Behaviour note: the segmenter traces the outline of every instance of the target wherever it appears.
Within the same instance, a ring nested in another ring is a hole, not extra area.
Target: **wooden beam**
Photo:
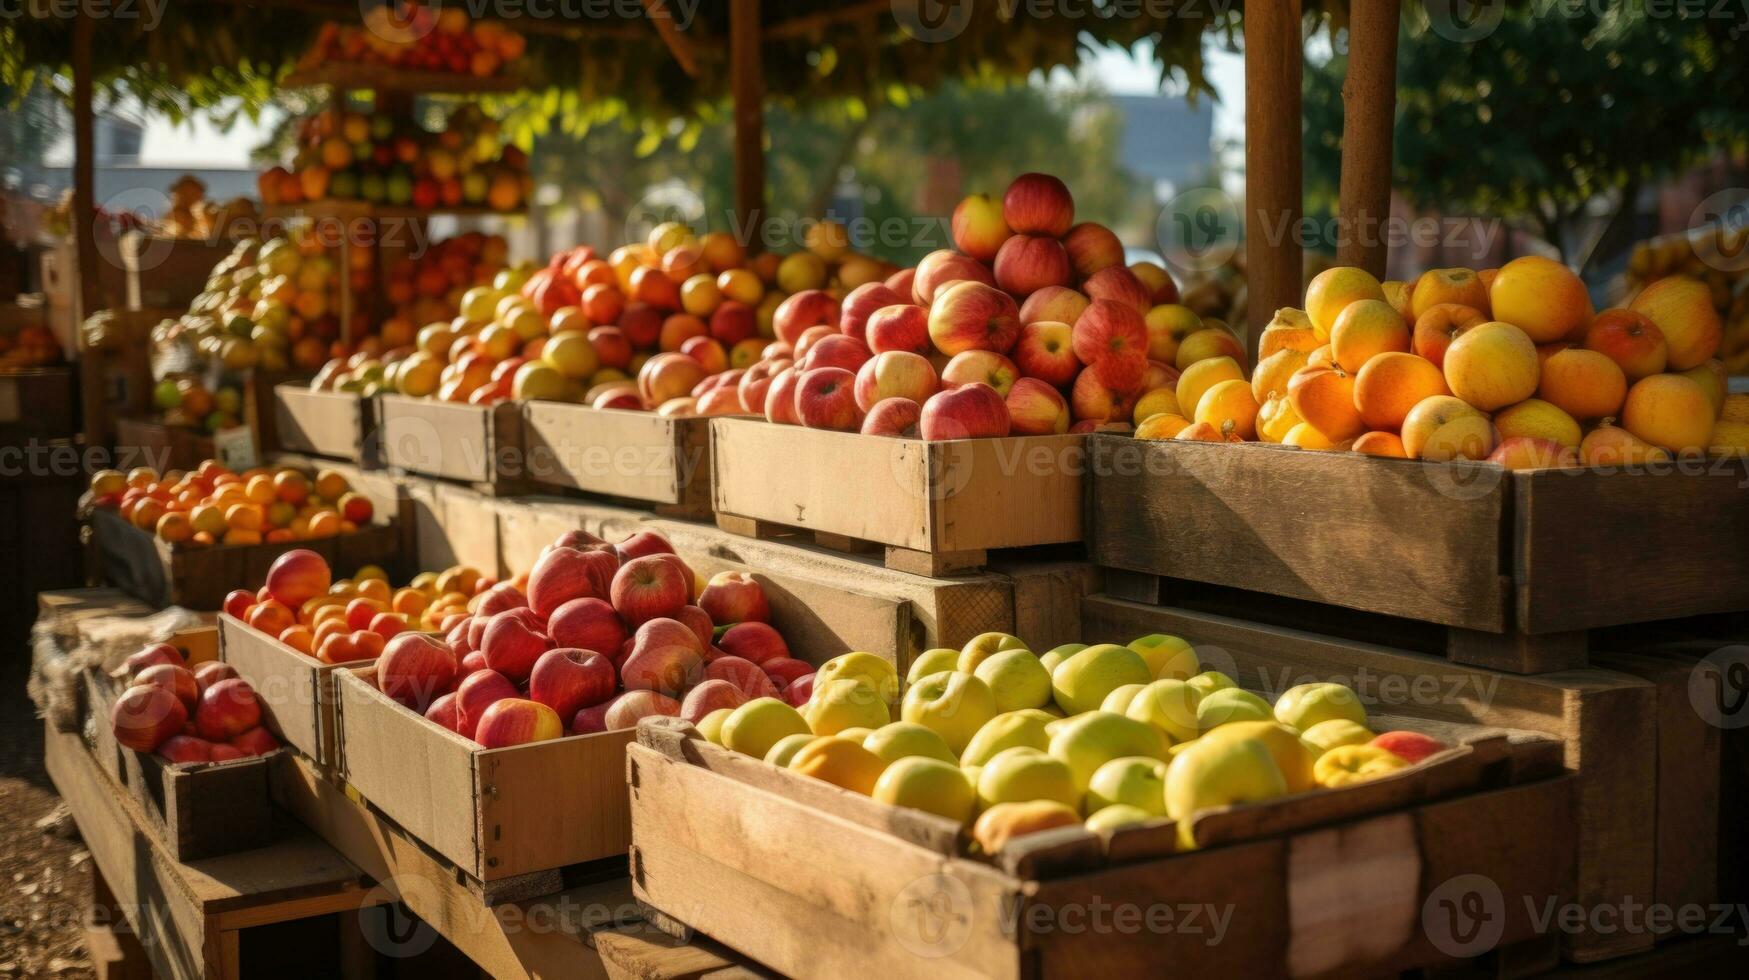
[[[74,193],[72,225],[78,257],[79,315],[81,319],[96,312],[100,304],[99,252],[95,238],[94,129],[93,86],[91,59],[93,18],[82,10],[75,18],[72,56],[75,157],[73,165]]]
[[[1301,0],[1276,0],[1247,6],[1244,28],[1246,103],[1246,253],[1249,294],[1247,348],[1254,364],[1262,331],[1279,307],[1300,305],[1302,298],[1302,247],[1298,233],[1303,201],[1301,145],[1301,95],[1303,52],[1301,32]]]
[[[735,166],[735,206],[738,227],[752,229],[763,214],[765,201],[765,163],[764,159],[762,33],[760,0],[730,0],[730,66],[735,128],[734,158]],[[763,250],[758,236],[750,234],[745,246],[755,252]]]
[[[659,36],[688,76],[694,78],[699,75],[695,54],[688,38],[682,34],[674,19],[670,6],[672,0],[642,0],[642,5]]]
[[[1390,202],[1397,46],[1400,18],[1400,0],[1371,0],[1351,6],[1349,29],[1349,57],[1343,89],[1344,110],[1338,228],[1342,237],[1337,256],[1340,264],[1361,267],[1382,279],[1386,273],[1388,250],[1383,231],[1390,212]]]
[[[858,2],[846,3],[838,8],[793,18],[771,25],[765,29],[764,35],[767,40],[785,40],[807,36],[825,28],[842,24],[891,17],[894,9],[894,0],[862,0]]]

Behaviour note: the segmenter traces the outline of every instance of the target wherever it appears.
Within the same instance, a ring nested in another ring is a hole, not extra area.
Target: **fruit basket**
[[[1176,578],[1448,626],[1444,652],[1455,660],[1524,673],[1584,666],[1587,629],[1749,608],[1749,470],[1749,460],[1727,458],[1634,467],[1514,471],[1479,461],[1434,462],[1308,451],[1275,445],[1148,441],[1099,433],[1090,437],[1089,550],[1095,564],[1124,573],[1123,597],[1158,603]],[[1622,556],[1632,556],[1633,574],[1621,574]]]
[[[494,405],[476,405],[416,398],[395,394],[382,394],[377,400],[379,447],[383,464],[408,472],[477,484],[505,493],[519,486],[523,470],[520,458],[520,406],[505,401]]]
[[[355,392],[314,390],[305,383],[290,382],[273,386],[275,429],[279,445],[283,450],[356,461],[365,468],[377,463],[372,437],[376,430],[374,401]]]
[[[702,417],[670,417],[651,412],[532,400],[522,406],[523,459],[529,479],[539,484],[570,488],[598,495],[656,505],[659,511],[675,516],[706,517],[711,509],[710,419]]]
[[[814,532],[821,543],[861,542],[883,547],[888,567],[938,576],[985,565],[990,550],[1080,542],[1085,435],[1073,434],[930,441],[911,438],[887,438],[733,418],[712,420],[712,484],[718,523],[726,529],[763,537],[783,527]]]

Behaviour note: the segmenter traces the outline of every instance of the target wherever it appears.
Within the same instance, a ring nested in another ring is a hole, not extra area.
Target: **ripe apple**
[[[1042,288],[1053,286],[1066,286],[1071,282],[1072,271],[1068,254],[1061,243],[1053,238],[1016,234],[1004,242],[994,260],[994,274],[997,286],[1017,297],[1025,297]]]
[[[124,663],[124,667],[129,678],[137,678],[142,671],[152,666],[161,665],[185,666],[184,658],[176,648],[166,643],[157,643],[146,647],[128,657]]]
[[[1060,238],[1072,227],[1074,216],[1073,199],[1065,184],[1055,176],[1039,173],[1025,173],[1014,179],[1004,193],[1002,210],[1004,223],[1017,234],[1029,234]]]
[[[1063,286],[1048,286],[1031,293],[1020,306],[1019,317],[1022,325],[1040,321],[1050,321],[1073,323],[1089,305],[1090,300],[1082,292]]]
[[[865,342],[855,337],[843,334],[834,334],[822,338],[810,346],[801,362],[805,371],[832,367],[841,368],[854,373],[873,356]]]
[[[876,403],[865,417],[859,431],[865,435],[913,438],[918,436],[922,408],[916,401],[901,397],[889,397]]]
[[[1532,436],[1507,436],[1501,440],[1494,450],[1486,457],[1486,461],[1511,470],[1527,470],[1576,466],[1580,462],[1576,445],[1566,445],[1550,439]]]
[[[660,716],[679,716],[681,706],[679,702],[661,693],[647,690],[635,690],[626,692],[608,705],[602,719],[604,730],[612,731],[634,728],[642,718]]]
[[[771,661],[789,658],[789,648],[778,631],[765,622],[744,621],[729,627],[717,641],[717,646],[726,654],[748,660],[768,670]]]
[[[682,702],[679,716],[696,725],[712,712],[721,709],[733,710],[749,700],[748,696],[731,682],[720,679],[708,679],[688,692]]]
[[[279,748],[280,743],[265,727],[255,726],[230,739],[229,745],[249,756],[258,756],[265,755]]]
[[[1113,690],[1128,684],[1146,685],[1155,679],[1142,656],[1133,650],[1114,644],[1095,644],[1064,658],[1052,672],[1053,697],[1058,707],[1070,715],[1096,710]]]
[[[989,268],[978,260],[950,249],[941,249],[928,254],[918,264],[913,281],[913,302],[926,307],[932,304],[938,291],[948,283],[958,280],[981,283],[993,287],[995,280]]]
[[[821,340],[839,335],[834,327],[819,325],[805,329],[794,344],[794,356],[797,363],[805,370],[807,366],[806,359],[815,344]]]
[[[583,551],[562,547],[549,550],[539,558],[529,573],[527,588],[527,603],[542,618],[548,617],[562,605],[574,599],[587,597],[606,598],[619,563],[614,554],[600,550]]]
[[[1023,324],[1014,352],[1014,361],[1021,374],[1057,386],[1065,386],[1071,383],[1082,366],[1073,349],[1072,329],[1068,323],[1050,320],[1039,320]]]
[[[972,674],[945,671],[922,678],[905,692],[900,709],[901,720],[918,724],[930,729],[943,738],[952,752],[962,753],[979,729],[997,715],[996,698],[986,683]]]
[[[928,326],[929,311],[921,306],[908,303],[897,303],[876,310],[869,316],[866,328],[868,346],[877,354],[892,351],[903,351],[927,356],[932,350]]]
[[[424,717],[450,731],[460,733],[460,724],[458,714],[458,693],[451,692],[442,695],[433,701],[424,712]]]
[[[1014,382],[1004,400],[1012,422],[1012,431],[1017,434],[1060,434],[1067,431],[1071,422],[1071,413],[1067,402],[1056,388],[1038,378],[1024,377]]]
[[[740,402],[745,411],[763,413],[768,391],[777,372],[792,365],[790,359],[781,358],[770,360],[760,360],[747,368],[737,383],[737,391]]]
[[[920,809],[962,824],[971,820],[976,810],[975,792],[957,764],[924,755],[912,754],[893,758],[876,783],[871,795],[873,799],[890,805]]]
[[[706,679],[726,681],[733,685],[749,699],[760,697],[776,697],[779,692],[776,682],[758,665],[739,657],[725,655],[709,662],[705,667]]]
[[[759,665],[780,689],[787,690],[804,678],[814,676],[815,668],[805,662],[785,656],[771,659]]]
[[[801,372],[794,367],[785,367],[773,376],[767,389],[764,407],[764,413],[768,421],[777,424],[800,425],[800,420],[796,412],[796,398],[800,384]]]
[[[1144,261],[1129,265],[1131,271],[1149,292],[1151,305],[1176,304],[1180,302],[1179,289],[1168,271],[1156,263]]]
[[[1673,276],[1651,283],[1630,302],[1629,309],[1644,315],[1658,327],[1667,342],[1667,369],[1678,372],[1700,366],[1716,354],[1721,344],[1723,327],[1717,310],[1712,303],[1710,289],[1703,281],[1685,276]]]
[[[868,342],[867,329],[869,318],[878,310],[888,306],[909,303],[909,294],[903,296],[880,281],[863,284],[850,291],[842,301],[839,325],[843,334]]]
[[[990,386],[1005,398],[1019,375],[1019,370],[1011,360],[1001,354],[986,350],[969,350],[953,355],[942,369],[940,380],[942,390],[955,388],[965,384],[981,382]],[[920,398],[903,392],[892,392],[921,402],[927,400],[929,393]]]
[[[145,684],[155,685],[167,689],[181,701],[186,709],[193,710],[197,705],[202,689],[193,673],[181,666],[170,664],[156,664],[142,670],[134,679],[134,685]]]
[[[676,697],[694,685],[703,677],[705,648],[691,628],[677,619],[655,618],[642,624],[633,638],[633,646],[619,673],[626,690],[653,690]]]
[[[916,353],[896,350],[879,353],[865,362],[858,371],[854,391],[857,406],[865,412],[872,410],[876,403],[894,397],[907,399],[920,404],[942,387],[934,368],[926,358]]]
[[[1629,389],[1621,414],[1621,427],[1645,442],[1677,454],[1699,452],[1709,445],[1717,417],[1713,402],[1701,385],[1691,378],[1676,374],[1659,374],[1638,381]]]
[[[1667,365],[1669,349],[1663,333],[1653,321],[1642,313],[1627,308],[1610,308],[1598,313],[1585,333],[1584,346],[1608,357],[1620,367],[1628,380],[1633,381],[1663,372]]]
[[[331,572],[326,561],[321,555],[307,549],[294,549],[279,556],[269,567],[265,581],[268,594],[291,609],[297,609],[310,598],[328,593],[331,583]]]
[[[494,670],[487,668],[468,674],[456,688],[456,717],[458,734],[474,739],[476,730],[485,712],[491,705],[507,698],[515,698],[521,696],[516,687],[508,678]]]
[[[1428,757],[1445,750],[1447,746],[1436,739],[1418,732],[1402,730],[1379,733],[1369,744],[1382,748],[1411,764],[1417,763]]]
[[[260,707],[254,691],[245,680],[227,679],[215,683],[202,692],[193,719],[198,734],[211,741],[226,741],[261,723]]]
[[[1537,388],[1540,369],[1536,348],[1527,334],[1514,325],[1503,322],[1489,322],[1469,329],[1451,343],[1445,354],[1443,369],[1448,386],[1454,395],[1483,411],[1491,411],[1514,404],[1532,396]]]
[[[539,656],[554,645],[543,631],[544,622],[529,608],[507,610],[490,617],[482,634],[480,647],[490,668],[518,681],[526,679]]]
[[[791,295],[779,305],[773,315],[772,324],[775,335],[781,340],[793,344],[798,340],[805,329],[818,325],[824,325],[836,329],[839,323],[840,305],[829,293],[818,289],[805,289]]]
[[[635,628],[653,619],[671,617],[688,603],[690,588],[677,564],[660,555],[646,555],[627,562],[617,571],[610,588],[612,605],[627,625]]]
[[[714,636],[715,625],[710,615],[697,605],[688,605],[682,607],[674,618],[690,628],[698,639],[700,648],[710,654]]]
[[[542,703],[518,697],[506,697],[493,703],[485,709],[474,731],[473,738],[486,749],[498,748],[560,738],[564,736],[564,726],[552,708]]]
[[[1071,227],[1063,238],[1063,244],[1070,258],[1075,275],[1082,280],[1105,268],[1124,264],[1124,248],[1117,236],[1108,228],[1095,222],[1082,222]]]
[[[1149,342],[1142,314],[1118,301],[1096,297],[1073,326],[1071,336],[1072,348],[1077,358],[1099,377],[1101,383],[1113,390],[1129,392],[1138,386],[1147,370]]]
[[[175,693],[168,688],[156,685],[135,685],[124,691],[112,707],[110,719],[115,738],[122,746],[141,752],[152,752],[171,737],[182,732],[189,719],[189,713]]]
[[[1003,217],[1001,204],[986,194],[973,194],[961,200],[953,210],[950,222],[950,232],[955,245],[964,254],[988,262],[996,256],[1001,246],[1012,234]]]
[[[1420,401],[1405,417],[1401,431],[1403,447],[1411,458],[1445,461],[1460,459],[1483,460],[1494,449],[1496,437],[1492,422],[1487,414],[1455,396],[1433,396]]]
[[[804,371],[795,393],[795,413],[802,426],[840,431],[855,431],[861,423],[860,411],[856,402],[856,375],[847,369],[836,367],[823,367]]]
[[[186,735],[173,735],[157,746],[156,754],[171,764],[191,764],[211,761],[212,743],[197,737]]]
[[[729,624],[747,622],[770,623],[770,609],[765,590],[749,573],[738,571],[722,571],[712,577],[699,597],[699,605],[714,623]]]
[[[219,661],[210,661],[200,665],[192,671],[197,684],[198,690],[203,691],[212,684],[224,679],[238,677],[238,673],[232,665]]]
[[[1076,376],[1071,392],[1070,400],[1074,416],[1077,420],[1101,422],[1125,420],[1129,417],[1133,404],[1129,393],[1114,390],[1105,384],[1093,370],[1083,370]]]
[[[946,287],[930,308],[928,320],[929,335],[938,351],[951,356],[966,350],[981,349],[1005,353],[1014,345],[1019,333],[1018,309],[1012,296],[996,287],[973,281],[961,281]]]
[[[924,404],[919,423],[921,438],[931,441],[987,437],[1003,437],[1010,433],[1011,423],[1006,405],[995,389],[984,383],[974,382],[935,394]]]
[[[403,632],[388,641],[378,661],[377,672],[378,687],[389,697],[417,711],[423,712],[435,698],[451,689],[455,681],[458,665],[455,655],[449,647],[435,638],[423,633]]]
[[[1496,320],[1511,324],[1520,330],[1535,344],[1555,342],[1585,330],[1593,315],[1589,294],[1580,278],[1560,262],[1541,256],[1521,256],[1503,265],[1488,286],[1491,314]],[[1710,310],[1710,300],[1704,305]]]
[[[671,399],[686,396],[705,376],[704,368],[697,360],[675,351],[656,353],[639,370],[637,380],[640,394],[647,405],[658,405]]]
[[[1417,318],[1413,327],[1410,350],[1442,369],[1446,353],[1453,341],[1468,330],[1488,321],[1481,312],[1470,307],[1453,304],[1437,304],[1427,309]]]
[[[885,285],[906,298],[906,302],[911,302],[915,296],[914,283],[916,272],[915,267],[907,267],[900,270],[887,277],[884,281]]]
[[[1126,266],[1114,265],[1095,272],[1082,283],[1082,291],[1092,300],[1106,299],[1131,308],[1140,316],[1145,314],[1155,305],[1148,289]]]
[[[537,661],[530,675],[528,697],[552,708],[560,718],[571,718],[579,709],[606,701],[615,693],[618,677],[610,661],[601,653],[573,648],[547,650]]]

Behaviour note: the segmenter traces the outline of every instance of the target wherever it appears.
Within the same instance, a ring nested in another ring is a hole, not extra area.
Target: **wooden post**
[[[763,92],[761,7],[760,0],[730,0],[730,66],[735,128],[734,158],[735,170],[735,201],[737,228],[747,229],[750,239],[743,243],[750,251],[762,251],[761,240],[753,230],[763,215],[765,199],[765,172],[763,150]]]
[[[74,135],[72,232],[75,244],[78,291],[74,298],[75,332],[79,336],[83,320],[96,312],[100,304],[100,256],[96,239],[94,113],[91,55],[93,26],[92,16],[81,8],[74,20],[71,63],[73,74],[73,117]],[[109,446],[112,430],[106,414],[101,357],[81,351],[82,340],[75,343],[81,392],[81,429],[87,446]]]
[[[1247,349],[1254,364],[1262,331],[1278,308],[1302,303],[1302,250],[1299,227],[1303,200],[1301,145],[1301,93],[1303,56],[1300,0],[1274,0],[1268,3],[1247,4],[1244,26],[1246,102],[1246,259],[1249,291]]]
[[[1388,250],[1383,234],[1390,207],[1397,45],[1400,16],[1400,0],[1370,0],[1350,6],[1348,69],[1343,87],[1344,111],[1338,229],[1343,238],[1337,251],[1340,264],[1364,268],[1380,279],[1385,278]]]

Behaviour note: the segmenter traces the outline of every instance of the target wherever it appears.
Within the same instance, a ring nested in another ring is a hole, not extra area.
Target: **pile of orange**
[[[143,466],[130,471],[104,470],[93,474],[89,487],[97,506],[115,507],[124,519],[168,542],[181,546],[246,545],[316,539],[354,533],[373,518],[371,499],[354,491],[342,473],[325,468],[312,475],[291,467],[255,468],[238,474],[209,459],[191,471],[158,472]]]

